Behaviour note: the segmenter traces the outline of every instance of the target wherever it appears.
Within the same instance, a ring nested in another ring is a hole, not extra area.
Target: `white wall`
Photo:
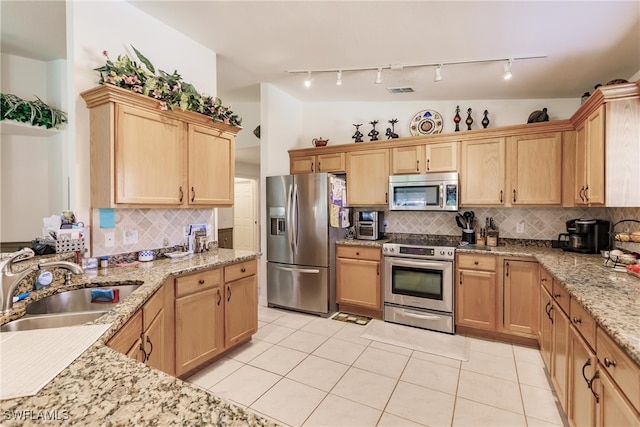
[[[260,145],[260,140],[253,134],[253,130],[260,124],[260,102],[241,102],[237,103],[233,103],[232,108],[234,112],[238,114],[242,119],[242,125],[243,129],[239,132],[235,140],[235,145],[236,149],[248,148],[258,146]],[[225,99],[221,101],[225,104]]]

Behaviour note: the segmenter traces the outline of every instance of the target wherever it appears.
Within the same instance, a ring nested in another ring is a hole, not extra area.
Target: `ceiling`
[[[388,1],[268,1],[226,1],[126,0],[131,4],[216,52],[218,56],[218,95],[227,103],[259,101],[261,82],[272,84],[302,101],[327,102],[499,99],[576,98],[599,83],[604,84],[614,79],[628,79],[640,70],[640,1]],[[47,61],[66,57],[65,27],[65,6],[63,1],[19,1],[1,0],[1,51]],[[343,85],[336,86],[336,72],[314,74],[311,88],[303,87],[304,74],[290,74],[287,70],[335,70],[349,68],[372,68],[366,71],[343,72]],[[451,65],[446,63],[512,58],[522,56],[545,56],[538,59],[516,60],[512,66],[513,79],[506,81],[501,77],[504,61]],[[408,68],[408,64],[433,64],[444,63],[441,82],[434,82],[434,66]],[[377,67],[391,67],[403,70],[382,70],[382,84],[374,84]],[[390,94],[389,87],[412,87],[413,93]]]

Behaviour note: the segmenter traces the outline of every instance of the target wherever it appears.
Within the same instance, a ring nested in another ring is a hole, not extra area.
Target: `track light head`
[[[311,71],[308,71],[307,77],[304,82],[304,86],[308,88],[311,86],[311,79],[312,81],[311,75]]]
[[[503,65],[503,74],[504,72],[503,78],[506,80],[508,80],[512,78],[511,68],[513,63],[513,59],[509,59],[507,63]]]
[[[435,69],[434,82],[438,82],[442,80],[442,74],[441,72],[443,64],[439,64]]]
[[[382,82],[382,68],[378,68],[376,78],[374,82],[376,84],[381,84]]]
[[[340,69],[337,73],[337,76],[336,85],[342,85],[342,72]]]

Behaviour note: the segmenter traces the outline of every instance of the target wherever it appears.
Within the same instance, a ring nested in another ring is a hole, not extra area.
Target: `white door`
[[[233,245],[234,249],[257,250],[258,241],[257,208],[257,199],[256,195],[257,183],[255,180],[247,179],[235,179],[234,209],[234,214]]]

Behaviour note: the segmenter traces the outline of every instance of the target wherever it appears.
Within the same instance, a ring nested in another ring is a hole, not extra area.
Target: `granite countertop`
[[[336,245],[351,246],[363,246],[378,247],[382,248],[382,245],[390,241],[390,239],[371,240],[349,239],[344,239],[336,241]]]
[[[154,261],[125,267],[112,266],[73,277],[72,284],[34,292],[26,300],[16,303],[10,314],[0,316],[0,325],[22,316],[27,303],[61,291],[96,286],[112,286],[118,284],[140,284],[141,286],[113,309],[91,324],[111,324],[110,328],[97,341],[34,396],[0,401],[0,414],[4,425],[28,425],[41,423],[47,415],[68,424],[135,425],[230,425],[271,426],[275,424],[179,379],[149,367],[109,348],[105,344],[170,276],[199,271],[231,263],[258,258],[260,254],[252,251],[217,249],[217,251],[175,259],[161,258]],[[13,413],[22,413],[23,418],[15,417]]]
[[[474,253],[504,256],[533,257],[547,270],[594,319],[597,324],[640,366],[640,279],[625,272],[616,272],[611,268],[604,266],[604,259],[599,255],[573,253],[546,247],[511,245],[492,247],[470,245],[465,247],[459,247],[455,250],[460,253]]]

